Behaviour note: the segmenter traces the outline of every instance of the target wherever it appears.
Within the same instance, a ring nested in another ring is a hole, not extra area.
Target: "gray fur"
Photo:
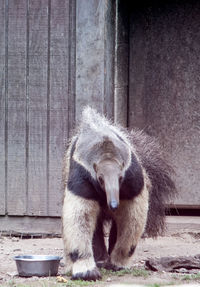
[[[156,139],[153,138],[141,131],[137,130],[132,130],[130,134],[130,138],[135,148],[143,166],[146,171],[151,182],[151,186],[149,197],[149,206],[148,217],[145,232],[145,236],[155,237],[163,232],[165,228],[165,217],[166,203],[170,203],[168,202],[175,197],[177,193],[175,185],[172,179],[172,175],[174,175],[174,171],[165,158],[164,154]]]
[[[81,163],[90,173],[95,179],[96,177],[93,168],[93,164],[99,161],[100,158],[105,154],[111,153],[111,156],[114,157],[120,161],[125,163],[125,169],[127,169],[130,164],[131,152],[131,147],[128,139],[126,133],[124,133],[112,124],[104,117],[99,114],[93,109],[89,107],[86,107],[83,112],[81,122],[79,128],[76,135],[78,139],[76,145],[76,149],[74,157],[76,161]],[[119,135],[124,140],[123,142],[119,139]]]

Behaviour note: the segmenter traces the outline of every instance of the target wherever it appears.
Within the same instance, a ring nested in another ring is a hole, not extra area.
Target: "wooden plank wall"
[[[130,16],[130,44],[129,49],[130,53],[129,72],[129,123],[130,127],[134,126],[145,130],[151,135],[155,136],[164,148],[167,153],[167,160],[173,165],[175,172],[175,180],[177,188],[179,192],[178,196],[174,202],[170,204],[180,208],[200,208],[199,176],[200,172],[200,99],[199,95],[200,85],[200,35],[198,31],[200,30],[200,1],[163,1],[151,6],[150,2],[143,5],[134,7]]]
[[[73,93],[69,94],[72,99],[68,100],[69,72],[69,45],[70,41],[69,30],[70,0],[41,0],[21,0],[17,1],[5,0],[0,0],[0,81],[1,85],[0,92],[0,207],[0,215],[55,216],[60,216],[61,212],[62,191],[61,187],[62,161],[69,130],[74,125],[72,121],[74,116],[68,116],[68,105],[73,102]],[[70,106],[70,111],[75,110]]]
[[[108,1],[102,0],[80,1],[76,1],[76,77],[75,79],[76,85],[75,89],[76,93],[75,103],[76,109],[76,122],[80,119],[81,112],[84,106],[89,104],[97,109],[98,111],[103,113],[110,117],[113,117],[114,111],[114,47],[115,35],[114,31],[115,11],[115,0]]]
[[[7,76],[8,84],[6,92],[7,96],[7,143],[7,212],[11,215],[20,215],[26,213],[26,204],[25,206],[26,198],[26,0],[14,1],[6,2],[7,12],[5,16],[8,21],[8,42],[6,43],[8,51],[8,72]]]
[[[118,0],[116,8],[116,15],[115,40],[115,65],[114,72],[115,70],[114,77],[114,120],[123,126],[128,127],[128,103],[129,69],[129,26],[128,7],[127,2],[122,0]]]
[[[50,60],[51,64],[50,73],[50,83],[49,87],[50,91],[49,106],[50,115],[49,113],[49,192],[49,197],[48,214],[52,216],[56,216],[60,215],[62,196],[60,189],[56,194],[55,190],[60,186],[61,178],[61,173],[58,167],[63,157],[63,151],[64,143],[59,139],[67,139],[68,133],[70,129],[69,122],[73,125],[69,119],[68,108],[71,103],[68,92],[69,78],[68,70],[69,64],[69,38],[70,40],[69,31],[69,1],[60,1],[58,6],[58,0],[52,0],[51,9],[51,47]]]
[[[57,222],[56,230],[60,234],[60,221],[62,197],[62,186],[61,181],[63,156],[67,140],[80,116],[84,106],[89,104],[110,117],[114,117],[114,67],[115,23],[116,13],[115,9],[116,1],[93,0],[89,1],[75,0],[0,0],[0,70],[1,74],[0,103],[0,199],[0,231],[13,232],[23,232],[27,227],[27,232],[34,233],[35,220],[39,217],[39,224],[45,223],[41,230],[47,233],[55,232],[54,223]]]

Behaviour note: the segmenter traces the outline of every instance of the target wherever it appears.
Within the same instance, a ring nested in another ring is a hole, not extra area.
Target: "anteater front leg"
[[[70,191],[66,189],[63,207],[63,239],[66,262],[66,266],[68,271],[72,268],[72,279],[96,280],[100,278],[101,276],[95,263],[93,253],[92,247],[92,243],[93,235],[95,230],[97,218],[99,213],[99,204],[95,201],[86,199],[75,195]]]
[[[122,200],[118,209],[113,214],[117,227],[117,237],[116,242],[110,256],[110,264],[111,262],[110,269],[117,269],[130,267],[130,259],[134,252],[138,242],[140,238],[144,231],[147,217],[148,207],[148,192],[145,187],[138,196],[131,200]]]

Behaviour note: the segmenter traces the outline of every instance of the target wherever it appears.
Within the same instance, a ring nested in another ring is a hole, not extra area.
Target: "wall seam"
[[[76,1],[74,0],[69,0],[69,36],[68,53],[69,57],[68,68],[68,116],[68,138],[69,138],[73,129],[75,124],[76,106]]]
[[[26,29],[26,214],[28,214],[29,206],[28,193],[29,195],[29,6],[30,2],[27,0],[26,21],[27,28]]]
[[[46,169],[47,183],[46,190],[47,188],[46,200],[47,204],[46,208],[47,216],[49,216],[49,173],[50,161],[49,157],[50,141],[50,74],[51,62],[50,64],[51,56],[51,0],[48,0],[48,37],[47,64],[47,139],[46,146],[47,144],[46,157]]]
[[[5,131],[5,155],[5,214],[7,214],[8,210],[8,35],[9,15],[9,0],[5,0],[5,84],[5,127],[4,125]]]

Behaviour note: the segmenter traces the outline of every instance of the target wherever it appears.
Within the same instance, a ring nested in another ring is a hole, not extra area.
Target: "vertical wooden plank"
[[[106,114],[110,119],[114,114],[114,43],[115,35],[114,31],[115,9],[116,1],[92,0],[90,1],[77,1],[76,6],[76,84],[76,122],[80,119],[81,112],[85,105],[89,105],[94,107],[99,111]]]
[[[83,1],[79,0],[76,4],[76,122],[80,119],[81,112],[84,106],[89,104],[97,109],[98,111],[103,112],[104,108],[104,72],[106,72],[104,69],[104,16],[105,0],[99,0]]]
[[[68,128],[69,136],[71,136],[71,132],[72,132],[75,126],[75,112],[76,104],[75,106],[76,100],[76,1],[70,0],[69,1],[69,40],[68,38],[69,46],[69,55],[68,76]]]
[[[50,109],[49,122],[49,208],[49,215],[54,216],[61,216],[62,191],[61,189],[62,171],[62,165],[65,146],[65,140],[67,140],[68,130],[68,82],[69,42],[69,0],[63,0],[59,1],[59,6],[57,0],[51,0],[51,14],[50,29],[51,33],[50,38],[50,46],[51,50],[50,55],[50,101],[49,105]]]
[[[200,85],[200,36],[199,32],[200,28],[200,1],[164,1],[153,6],[135,7],[131,15],[130,36],[130,105],[132,112],[129,117],[131,126],[135,126],[141,128],[146,129],[150,135],[156,136],[167,152],[167,160],[171,162],[175,169],[175,181],[179,194],[175,202],[176,206],[193,208],[200,205],[199,181],[200,167],[200,99],[199,95]]]
[[[118,0],[116,8],[115,39],[115,70],[114,93],[114,116],[115,122],[119,123],[126,127],[127,125],[128,101],[128,87],[129,65],[129,6],[127,2],[122,0]]]
[[[34,215],[43,216],[47,215],[47,152],[46,147],[47,149],[47,74],[48,52],[48,0],[39,1],[31,0],[29,2],[29,87],[28,91],[29,97],[29,143],[28,174],[28,215]]]
[[[114,66],[115,52],[114,54],[115,48],[114,50],[115,44],[115,18],[116,2],[115,0],[111,0],[109,1],[105,1],[104,8],[104,63],[104,114],[110,118],[113,118],[114,114]]]
[[[5,54],[6,49],[5,44],[5,9],[4,1],[0,0],[0,183],[1,181],[0,188],[0,215],[4,215],[5,213],[5,160],[5,110],[5,62],[6,64],[5,57],[6,52]]]
[[[26,0],[22,0],[20,1],[9,1],[9,15],[8,24],[9,22],[8,31],[9,31],[8,38],[8,161],[8,171],[7,181],[8,195],[7,193],[8,205],[7,207],[9,215],[23,215],[26,210],[26,176],[25,167],[26,163],[25,154],[26,132],[26,99],[25,95],[26,77]]]
[[[146,95],[149,94],[149,89],[146,89],[145,85],[146,77],[146,68],[149,46],[149,41],[150,35],[148,36],[150,32],[150,26],[148,21],[148,17],[140,10],[130,13],[129,44],[129,101],[128,103],[129,107],[128,120],[130,128],[136,127],[140,129],[145,129],[147,124],[146,121],[145,110],[144,106],[146,101]],[[152,99],[154,96],[152,93]],[[136,8],[132,8],[133,10]],[[157,77],[157,75],[154,76]]]

